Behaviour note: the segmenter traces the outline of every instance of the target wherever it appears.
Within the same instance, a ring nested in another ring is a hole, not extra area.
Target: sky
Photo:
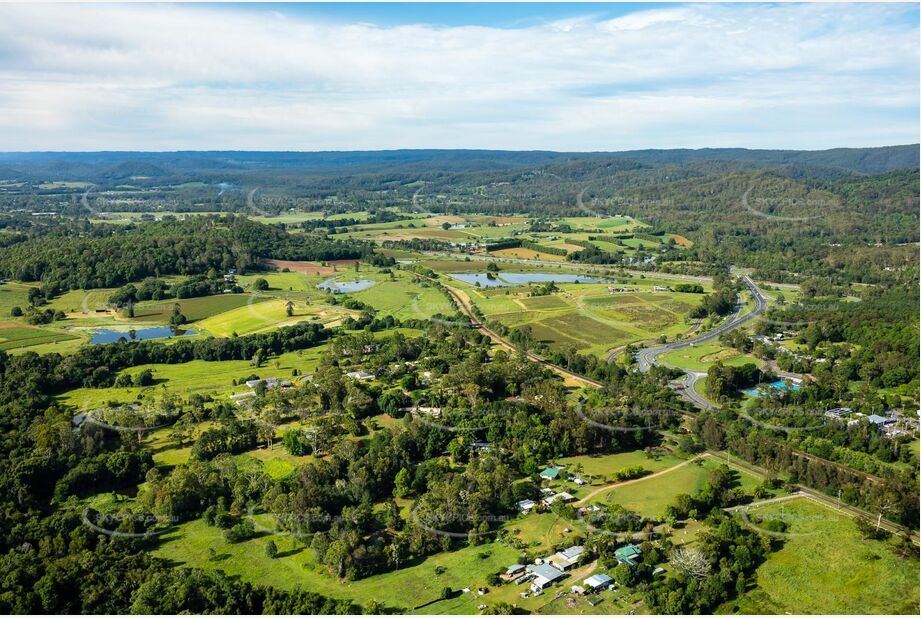
[[[473,148],[578,151],[718,147],[815,149],[918,143],[919,137],[919,4],[423,4],[272,4],[0,4],[0,151],[69,150],[366,150],[408,148]]]

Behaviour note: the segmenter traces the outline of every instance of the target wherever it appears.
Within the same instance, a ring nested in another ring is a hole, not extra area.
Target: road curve
[[[638,368],[642,371],[648,371],[651,366],[657,364],[657,357],[661,354],[707,342],[717,338],[721,335],[755,319],[767,309],[767,302],[763,293],[748,275],[742,275],[743,281],[751,292],[756,303],[754,310],[741,316],[741,305],[737,307],[735,311],[729,319],[712,330],[692,338],[668,344],[642,349],[637,353]]]

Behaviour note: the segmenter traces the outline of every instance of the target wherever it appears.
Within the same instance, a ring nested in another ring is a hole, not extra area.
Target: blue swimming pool
[[[801,389],[800,385],[793,383],[789,383],[782,380],[777,380],[776,382],[761,384],[755,387],[743,390],[744,394],[754,397],[761,398],[767,395],[782,393],[788,391],[797,391]]]

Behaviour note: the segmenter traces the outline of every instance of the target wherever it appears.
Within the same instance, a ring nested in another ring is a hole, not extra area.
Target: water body
[[[801,387],[796,384],[788,383],[782,380],[779,380],[774,382],[759,385],[759,386],[743,390],[744,394],[754,397],[761,398],[767,394],[780,393],[787,391],[799,391]]]
[[[187,330],[178,330],[174,331],[171,327],[164,326],[162,327],[155,327],[136,329],[130,331],[107,329],[103,329],[95,330],[93,336],[90,341],[91,344],[104,344],[117,342],[119,339],[124,338],[128,341],[135,341],[164,338],[178,336],[184,336],[194,334],[195,331]]]
[[[485,273],[457,273],[448,275],[455,279],[462,281],[471,285],[475,285],[479,284],[480,287],[502,287],[509,286],[510,284],[499,279],[489,279]]]
[[[345,293],[362,291],[373,286],[376,282],[372,280],[358,280],[341,282],[335,281],[334,277],[324,281],[317,286],[318,288],[335,293]]]
[[[511,284],[518,285],[532,283],[556,282],[557,283],[599,283],[603,281],[586,275],[562,274],[530,273],[503,273],[497,275],[503,280]]]
[[[558,283],[599,283],[604,281],[599,279],[585,275],[565,274],[530,273],[511,273],[501,272],[496,275],[497,279],[489,279],[485,273],[462,273],[450,274],[452,278],[474,285],[479,283],[481,287],[501,287],[513,285],[522,285],[532,283],[544,283],[552,281]]]

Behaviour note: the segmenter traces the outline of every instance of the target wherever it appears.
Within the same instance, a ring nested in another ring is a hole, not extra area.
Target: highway
[[[743,275],[742,279],[752,294],[756,304],[755,309],[747,314],[741,315],[742,306],[740,302],[729,319],[712,330],[692,338],[668,344],[642,349],[637,353],[638,368],[642,371],[648,371],[651,366],[657,364],[657,357],[662,354],[707,342],[717,338],[721,335],[747,323],[761,315],[767,309],[767,302],[763,293],[748,275]]]

